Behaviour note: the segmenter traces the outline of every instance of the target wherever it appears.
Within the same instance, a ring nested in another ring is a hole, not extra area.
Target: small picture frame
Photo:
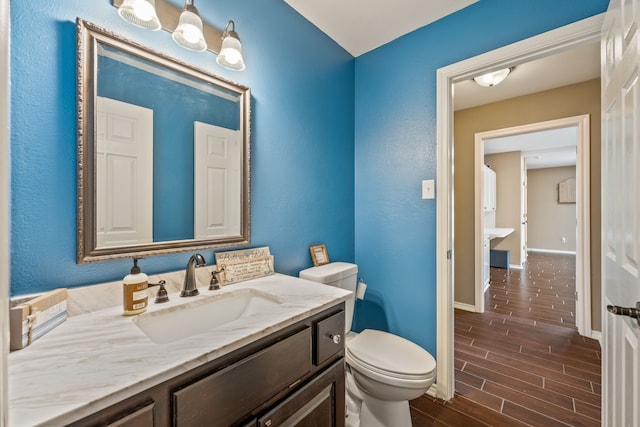
[[[318,266],[330,263],[329,262],[329,259],[325,245],[316,245],[310,247],[310,251],[312,260],[314,266]]]

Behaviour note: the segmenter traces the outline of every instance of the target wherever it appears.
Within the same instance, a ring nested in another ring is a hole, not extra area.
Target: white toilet
[[[309,268],[300,272],[300,278],[346,289],[354,292],[354,297],[346,302],[345,325],[346,340],[345,345],[345,357],[347,365],[347,427],[411,427],[411,421],[408,401],[422,395],[434,383],[436,372],[436,362],[428,352],[412,342],[398,336],[382,331],[367,329],[358,334],[350,332],[352,322],[357,282],[357,265],[343,262],[334,262],[322,266]]]

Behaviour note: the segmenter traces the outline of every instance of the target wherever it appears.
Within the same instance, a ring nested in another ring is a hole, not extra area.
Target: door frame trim
[[[453,84],[484,73],[530,61],[574,47],[600,40],[600,31],[604,17],[603,13],[497,49],[447,66],[437,70],[436,90],[437,158],[437,190],[436,194],[437,214],[436,220],[437,230],[436,242],[437,308],[437,385],[436,396],[447,401],[453,398],[455,387],[454,382],[453,323],[453,281],[454,277],[453,270],[453,222],[454,216],[453,193]]]
[[[577,224],[576,243],[576,290],[577,294],[576,309],[576,325],[580,334],[591,337],[591,291],[590,256],[591,252],[590,219],[590,116],[585,114],[499,129],[476,133],[474,142],[475,188],[475,311],[481,313],[485,311],[484,296],[483,269],[483,256],[482,247],[484,239],[484,216],[482,212],[482,190],[483,178],[481,166],[484,158],[484,140],[488,139],[575,126],[577,130],[576,141],[577,158],[576,167],[576,213]]]

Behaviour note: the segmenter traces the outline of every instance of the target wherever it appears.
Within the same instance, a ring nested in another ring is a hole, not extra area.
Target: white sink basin
[[[211,330],[238,319],[260,313],[268,313],[283,302],[276,296],[256,289],[248,288],[207,296],[196,296],[192,302],[140,315],[133,319],[134,324],[153,341],[157,343],[169,343],[190,336]]]

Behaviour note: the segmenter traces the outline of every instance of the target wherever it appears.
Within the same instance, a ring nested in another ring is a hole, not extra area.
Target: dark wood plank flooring
[[[485,313],[481,314],[459,310],[455,311],[455,375],[456,393],[453,400],[446,402],[424,396],[410,402],[413,427],[432,426],[600,426],[601,356],[599,341],[580,336],[575,327],[575,256],[539,253],[530,253],[524,269],[491,269],[489,290],[485,293]]]

